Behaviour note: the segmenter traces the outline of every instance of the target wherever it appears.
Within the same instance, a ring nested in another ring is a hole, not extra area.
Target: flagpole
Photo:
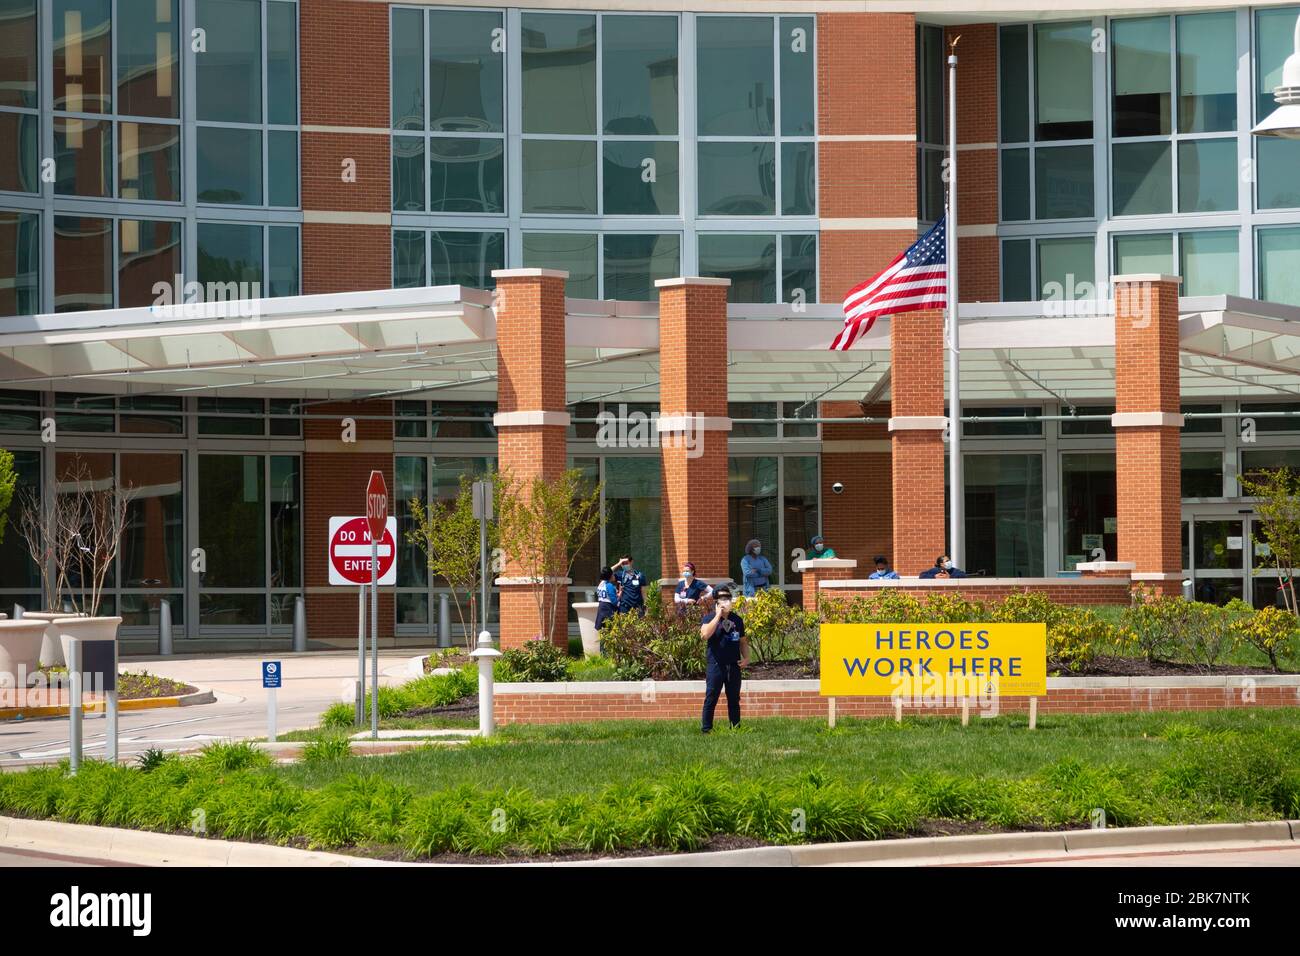
[[[959,36],[952,40],[948,59],[949,87],[948,185],[945,235],[947,275],[946,304],[946,330],[949,372],[949,542],[949,554],[956,567],[964,568],[966,564],[964,537],[964,486],[961,450],[960,367],[960,348],[958,328],[957,183],[957,125],[956,121],[957,59],[955,51]]]

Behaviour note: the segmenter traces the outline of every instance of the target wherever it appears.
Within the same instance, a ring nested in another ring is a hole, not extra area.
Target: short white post
[[[1029,699],[1029,722],[1028,726],[1030,730],[1036,729],[1038,705],[1038,699],[1036,696]]]
[[[476,649],[468,655],[477,659],[479,671],[478,689],[479,709],[479,733],[481,737],[490,737],[494,731],[494,714],[493,710],[494,686],[493,666],[496,659],[502,656],[501,652],[492,646],[492,638],[489,630],[479,632]]]
[[[277,739],[277,691],[274,687],[267,690],[267,737],[268,741],[274,743]]]
[[[901,696],[895,696],[894,701],[894,716],[895,722],[901,724],[903,713],[903,702]]]
[[[964,727],[969,726],[970,712],[970,706],[969,697],[963,696],[961,700],[961,725]]]
[[[81,640],[76,638],[70,638],[68,642],[68,656],[67,665],[70,684],[69,715],[70,719],[69,736],[70,745],[69,766],[70,775],[76,775],[82,759],[82,703]]]
[[[113,654],[112,673],[104,676],[105,684],[111,683],[111,689],[107,689],[105,697],[106,737],[105,752],[106,760],[111,764],[116,764],[118,760],[118,710],[119,696],[117,688],[118,667],[117,650],[117,642],[113,641]]]
[[[832,696],[827,698],[828,708],[827,714],[828,716],[828,727],[833,729],[836,725],[837,715],[837,711],[836,698]]]
[[[355,726],[359,728],[364,725],[365,715],[365,636],[366,614],[365,604],[366,594],[366,589],[363,584],[359,589],[358,648],[358,677],[356,683]]]

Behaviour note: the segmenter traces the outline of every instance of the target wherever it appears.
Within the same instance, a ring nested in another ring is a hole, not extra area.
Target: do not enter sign
[[[371,564],[372,542],[369,530],[369,522],[367,516],[349,517],[330,517],[328,550],[329,580],[330,585],[358,585],[371,583]],[[378,584],[391,586],[396,580],[396,517],[387,517],[384,532],[378,543]]]

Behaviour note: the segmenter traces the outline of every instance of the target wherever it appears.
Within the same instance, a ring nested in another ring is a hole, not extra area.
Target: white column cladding
[[[959,296],[958,287],[957,192],[957,71],[956,40],[948,56],[949,76],[949,169],[949,181],[946,223],[945,227],[947,284],[947,337],[949,368],[949,450],[949,506],[948,551],[957,567],[964,567],[964,486],[961,450]]]

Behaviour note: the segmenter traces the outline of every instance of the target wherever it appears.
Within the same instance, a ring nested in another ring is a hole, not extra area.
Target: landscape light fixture
[[[1274,97],[1279,106],[1273,113],[1253,128],[1252,134],[1263,136],[1272,136],[1295,140],[1300,139],[1300,18],[1298,16],[1295,31],[1294,51],[1284,63],[1280,85],[1274,89]]]

